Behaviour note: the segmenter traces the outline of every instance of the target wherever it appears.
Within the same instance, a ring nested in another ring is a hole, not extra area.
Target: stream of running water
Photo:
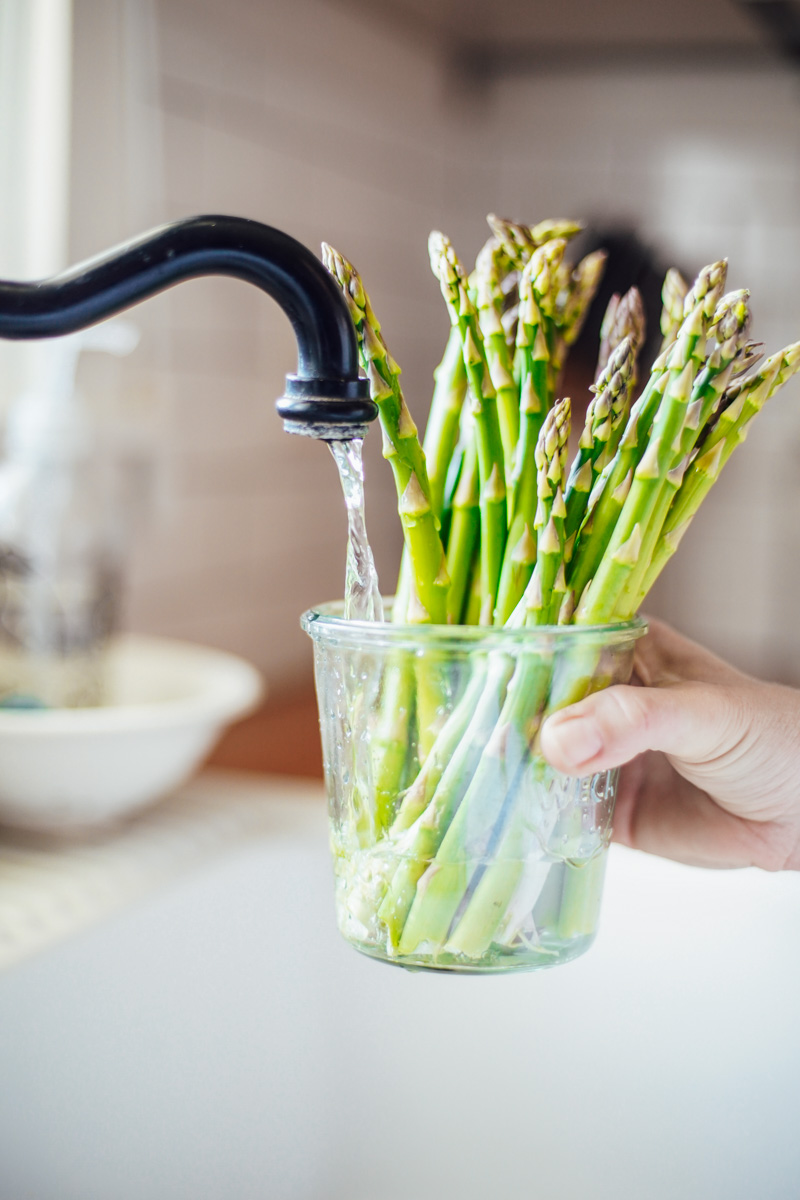
[[[363,438],[345,441],[330,441],[329,445],[338,469],[346,506],[348,525],[348,537],[344,605],[344,617],[351,620],[384,621],[383,608],[376,569],[366,531],[363,463],[362,456]]]

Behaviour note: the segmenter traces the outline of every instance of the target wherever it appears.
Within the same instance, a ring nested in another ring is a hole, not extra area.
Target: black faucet
[[[366,423],[374,419],[378,410],[369,397],[367,381],[359,377],[356,335],[347,307],[338,287],[317,258],[301,243],[275,228],[244,218],[211,215],[194,217],[167,224],[50,279],[29,283],[0,281],[0,337],[15,339],[45,338],[67,334],[95,323],[184,280],[214,274],[233,276],[260,287],[277,301],[292,323],[298,346],[298,371],[287,376],[285,393],[276,406],[287,430],[333,441],[364,435]]]

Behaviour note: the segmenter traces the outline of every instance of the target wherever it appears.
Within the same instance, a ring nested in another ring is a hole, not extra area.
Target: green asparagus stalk
[[[517,223],[501,218],[494,214],[488,214],[487,220],[492,232],[503,248],[509,259],[518,269],[522,270],[537,248],[553,240],[567,241],[583,230],[583,224],[568,219],[544,221],[533,227]]]
[[[450,783],[443,776],[438,805],[446,804],[446,829],[430,865],[417,876],[417,889],[409,908],[408,867],[403,877],[403,916],[407,915],[399,940],[395,927],[394,935],[400,954],[411,953],[422,940],[434,948],[442,948],[459,907],[465,900],[476,863],[491,841],[492,832],[509,802],[515,797],[521,774],[528,761],[541,702],[546,692],[547,666],[535,656],[527,656],[517,666],[495,729],[478,761],[470,763],[472,774],[463,795],[449,796]],[[537,448],[541,534],[537,558],[537,570],[524,597],[527,624],[546,622],[563,547],[564,508],[561,493],[566,465],[566,449],[569,432],[569,399],[562,400],[548,415]],[[445,823],[436,816],[437,835]],[[467,773],[461,772],[457,778],[463,785]]]
[[[460,342],[457,332],[453,330],[448,340],[444,356],[434,373],[435,383],[428,422],[426,428],[423,447],[428,470],[432,508],[435,516],[441,520],[444,503],[445,485],[449,466],[459,435],[459,427],[466,391],[466,376]]]
[[[616,346],[592,390],[594,395],[588,409],[578,451],[571,467],[565,491],[567,515],[565,524],[566,560],[570,560],[575,537],[586,512],[589,497],[604,466],[615,454],[627,414],[631,379],[634,372],[636,348],[630,337],[626,337]]]
[[[533,227],[508,221],[490,213],[487,220],[495,236],[515,269],[507,273],[501,285],[506,295],[502,320],[508,346],[513,347],[516,343],[518,306],[514,287],[521,272],[537,249],[552,241],[566,242],[580,232],[583,227],[581,223],[568,220],[546,220]],[[552,279],[561,278],[561,265],[554,267]],[[567,280],[571,288],[571,280]]]
[[[580,334],[602,278],[607,258],[605,251],[594,251],[584,257],[573,270],[568,285],[559,299],[556,311],[556,322],[558,337],[553,349],[554,390],[564,365],[569,348],[574,344]]]
[[[384,671],[380,714],[370,741],[372,772],[372,788],[374,799],[374,828],[370,836],[378,836],[389,827],[394,819],[398,797],[406,780],[409,766],[409,733],[415,701],[415,674],[404,662],[389,662]]]
[[[491,860],[476,874],[477,878],[462,914],[447,937],[444,947],[444,953],[477,960],[488,951],[519,887],[530,858],[535,834],[521,804],[517,804],[492,854]]]
[[[357,271],[344,257],[324,242],[322,252],[326,267],[340,285],[357,331],[361,361],[369,381],[371,395],[378,407],[383,437],[383,453],[392,466],[398,498],[398,507],[410,560],[414,585],[407,613],[408,621],[443,623],[446,616],[447,591],[449,586],[444,551],[438,531],[438,521],[433,509],[425,459],[416,428],[405,401],[399,381],[400,369],[387,350],[380,327]]]
[[[503,302],[502,281],[508,267],[508,257],[501,243],[494,236],[485,245],[478,257],[474,274],[478,320],[484,343],[491,379],[496,393],[499,425],[505,463],[507,494],[510,495],[511,475],[519,432],[519,395],[513,375],[513,366],[502,321]]]
[[[498,863],[491,863],[484,874],[481,863],[491,859],[498,841],[505,837],[506,822],[518,820],[517,804],[520,785],[533,753],[546,698],[551,665],[537,655],[522,655],[508,684],[503,708],[467,788],[456,809],[449,812],[449,824],[434,857],[420,878],[398,945],[400,955],[412,954],[423,943],[431,953],[467,954],[478,944],[487,944],[505,914],[503,904],[520,879],[512,866],[508,877]],[[548,524],[552,529],[561,479],[558,472],[564,472],[564,426],[568,435],[569,401],[551,411],[547,438],[542,430],[540,468],[546,502],[555,484]],[[534,575],[523,598],[526,624],[539,624],[545,606],[539,583],[544,571]],[[518,836],[518,826],[512,823],[509,840]]]
[[[566,590],[566,581],[559,578],[559,569],[563,573],[566,508],[563,495],[566,477],[567,450],[570,430],[571,407],[569,398],[563,398],[549,413],[536,447],[537,486],[538,502],[535,526],[537,537],[537,552],[534,570],[524,596],[527,624],[548,624],[557,619],[561,601]]]
[[[755,377],[738,385],[735,396],[699,446],[697,456],[687,469],[679,490],[668,513],[642,582],[638,598],[640,603],[676,550],[703,501],[736,447],[744,441],[750,423],[763,406],[800,367],[800,341],[767,359]]]
[[[567,397],[550,411],[541,430],[534,453],[536,476],[535,506],[527,518],[522,534],[512,553],[507,555],[497,613],[497,624],[506,624],[518,608],[528,623],[543,624],[554,599],[552,592],[556,585],[559,563],[563,553],[564,522],[566,514],[563,495],[567,447],[570,428],[570,402]],[[558,592],[564,592],[567,582],[559,580]]]
[[[475,306],[468,295],[465,274],[448,239],[441,233],[433,232],[429,240],[431,266],[440,283],[453,326],[458,329],[471,397],[471,412],[475,425],[480,487],[481,535],[481,567],[484,598],[481,623],[492,623],[506,537],[506,492],[504,459],[496,399]]]
[[[516,344],[518,329],[519,303],[518,291],[512,304],[508,305],[504,310],[501,318],[501,322],[504,330],[509,351],[513,354]],[[520,273],[515,273],[518,282]]]
[[[463,695],[443,726],[417,777],[406,792],[390,829],[390,836],[396,837],[412,827],[425,811],[434,795],[446,768],[452,759],[466,731],[484,691],[487,672],[486,663],[482,661],[475,666]]]
[[[442,527],[445,491],[449,469],[458,439],[461,414],[466,393],[466,376],[460,342],[456,331],[452,329],[441,364],[434,371],[435,384],[423,443],[423,447],[428,473],[432,511]],[[409,554],[404,546],[392,619],[403,623],[407,618],[412,576]],[[450,613],[450,605],[448,592],[448,620]]]
[[[326,243],[322,246],[324,263],[341,288],[356,329],[362,365],[369,381],[370,393],[378,407],[383,441],[383,454],[392,467],[398,498],[398,506],[410,568],[410,583],[400,582],[395,619],[418,623],[444,623],[449,585],[444,550],[439,533],[439,521],[433,509],[425,456],[399,382],[400,370],[386,348],[378,321],[358,274],[353,265]],[[442,701],[436,682],[422,666],[415,676],[406,665],[387,664],[381,717],[371,746],[377,833],[390,822],[408,763],[408,729],[412,707],[416,706],[419,728],[419,750],[422,755],[435,736],[435,716]]]
[[[547,684],[548,666],[536,655],[522,657],[509,684],[503,710],[462,802],[454,815],[430,868],[420,878],[417,896],[411,908],[399,945],[400,953],[411,953],[421,940],[448,953],[468,954],[489,943],[521,878],[523,858],[517,853],[531,834],[520,826],[520,808],[516,801],[520,782],[528,765]],[[566,589],[556,581],[563,575],[563,527],[565,512],[561,491],[565,475],[570,410],[569,399],[564,399],[549,413],[537,445],[540,532],[536,568],[523,598],[527,625],[547,623],[560,603],[553,595]],[[504,855],[516,853],[519,861],[507,863]],[[497,844],[502,846],[499,859],[495,858]],[[492,860],[484,872],[481,863]]]
[[[447,623],[459,624],[463,619],[476,550],[479,543],[481,518],[480,507],[480,485],[478,471],[478,452],[474,431],[466,446],[462,468],[453,501],[446,561],[450,584],[447,602]]]
[[[510,525],[501,575],[495,619],[498,624],[504,624],[522,596],[536,562],[535,520],[538,498],[535,456],[538,439],[550,407],[550,354],[543,316],[536,297],[545,293],[550,278],[548,257],[539,249],[530,259],[520,278],[520,312],[518,324],[516,353],[520,371],[521,389],[521,431],[512,481]]]
[[[715,339],[715,346],[695,381],[689,407],[680,437],[679,448],[673,465],[660,482],[657,500],[642,545],[639,561],[632,574],[621,598],[620,616],[632,615],[641,601],[642,586],[668,511],[681,484],[691,454],[701,431],[719,404],[729,383],[734,363],[743,351],[750,319],[749,292],[739,291],[723,297],[715,313],[712,329]]]
[[[480,625],[483,603],[483,594],[480,553],[474,555],[471,570],[466,602],[463,619],[464,623],[468,625]]]
[[[739,433],[762,408],[767,399],[771,398],[796,372],[800,366],[800,343],[794,343],[764,361],[761,369],[752,377],[740,381],[725,390],[725,409],[718,409],[714,420],[704,432],[699,451],[706,452],[713,448],[721,441],[730,439],[733,430]],[[768,387],[765,394],[762,387],[766,383]]]
[[[601,327],[601,342],[595,378],[596,382],[601,377],[613,352],[626,339],[630,344],[633,359],[629,379],[631,391],[635,384],[635,361],[644,342],[646,330],[645,315],[640,293],[637,288],[632,287],[622,297],[612,296]]]
[[[551,404],[555,396],[565,353],[566,345],[560,300],[561,276],[566,245],[566,239],[554,239],[545,243],[536,253],[539,266],[531,275],[531,284],[533,295],[540,312],[549,351],[548,374],[548,392]]]
[[[463,736],[446,765],[427,807],[411,826],[397,846],[398,866],[379,910],[379,916],[385,922],[393,945],[403,954],[408,952],[408,944],[415,936],[415,922],[406,937],[406,926],[416,906],[418,915],[422,907],[422,931],[426,931],[427,919],[422,901],[425,891],[422,881],[434,862],[456,814],[460,812],[484,753],[487,740],[496,723],[512,668],[507,658],[501,654],[488,663],[486,681]]]
[[[631,485],[595,576],[578,604],[575,615],[576,624],[601,624],[612,619],[623,591],[639,561],[643,542],[653,515],[664,478],[681,460],[680,447],[682,434],[702,353],[698,348],[704,345],[725,278],[725,264],[717,263],[705,269],[687,298],[691,305],[669,359],[667,384],[655,418],[648,447],[635,469]]]
[[[743,351],[737,359],[732,374],[732,379],[736,380],[751,370],[763,357],[763,343],[748,342]]]
[[[672,433],[672,425],[681,425],[705,348],[705,340],[724,284],[726,264],[717,262],[703,269],[687,298],[686,311],[678,339],[655,362],[647,385],[633,409],[615,458],[601,477],[588,506],[588,529],[580,531],[573,569],[567,579],[577,599],[576,620],[583,619],[581,605],[590,582],[594,592],[592,608],[597,622],[603,623],[602,608],[593,608],[599,592],[607,609],[618,601],[620,590],[604,581],[596,586],[596,576],[603,570],[616,576],[619,589],[625,586],[639,555],[643,533],[642,520],[649,515],[657,497],[658,471],[662,476],[673,467],[673,444],[679,429]],[[623,538],[622,514],[626,508],[628,520],[632,514],[637,516]],[[660,416],[661,445],[656,444],[656,424]],[[639,478],[633,502],[630,498],[637,471]],[[613,557],[622,550],[622,559],[614,568]],[[613,550],[608,553],[612,539],[617,539]]]
[[[684,304],[688,288],[687,284],[679,272],[674,268],[670,268],[667,272],[662,289],[662,310],[660,320],[660,328],[663,338],[661,348],[662,352],[676,339],[684,314]]]
[[[570,544],[568,582],[576,598],[580,598],[597,570],[630,489],[634,470],[646,448],[652,424],[668,381],[667,365],[669,352],[664,352],[654,364],[647,384],[632,410],[614,457],[603,470],[590,493],[583,522],[579,529],[576,550]]]
[[[546,692],[547,666],[534,655],[522,657],[508,686],[505,701],[492,729],[484,732],[483,749],[468,785],[455,810],[448,813],[449,822],[435,854],[420,876],[398,943],[400,955],[411,954],[423,943],[435,954],[444,946],[457,913],[469,898],[469,887],[478,866],[490,856],[493,836],[501,834],[507,798],[515,797],[521,776],[528,762],[538,715]],[[444,796],[450,790],[442,787]]]
[[[606,365],[611,350],[610,339],[611,333],[614,328],[615,319],[622,297],[620,293],[614,293],[610,298],[605,311],[600,331],[600,346],[595,377],[597,379]]]

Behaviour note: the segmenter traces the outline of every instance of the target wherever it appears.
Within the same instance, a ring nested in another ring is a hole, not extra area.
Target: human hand
[[[800,869],[800,691],[748,677],[660,622],[650,621],[650,631],[637,645],[634,662],[637,684],[611,687],[549,717],[541,729],[541,748],[552,765],[569,775],[583,775],[624,764],[616,803],[613,839],[633,847],[690,864],[709,867],[758,866],[768,870]]]

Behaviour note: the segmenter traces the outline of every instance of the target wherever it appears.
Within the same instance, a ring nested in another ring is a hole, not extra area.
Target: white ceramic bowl
[[[30,829],[65,832],[111,822],[157,800],[185,781],[206,755],[227,724],[253,709],[264,692],[260,675],[248,662],[220,651],[171,640],[130,635],[117,639],[109,653],[109,704],[96,708],[40,710],[0,710],[0,822]]]

